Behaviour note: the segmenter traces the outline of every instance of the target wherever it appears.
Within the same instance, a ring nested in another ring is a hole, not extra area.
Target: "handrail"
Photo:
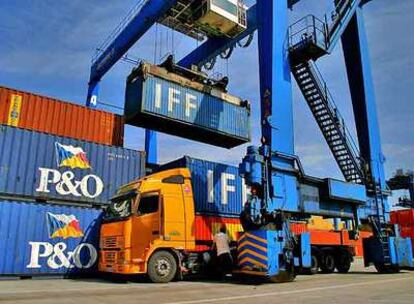
[[[334,16],[336,19],[332,24],[328,26],[329,30],[328,32],[330,37],[331,36],[331,32],[335,30],[337,25],[341,23],[337,21],[341,21],[347,10],[347,8],[351,8],[355,1],[358,1],[356,0],[340,0],[331,13],[331,21]]]
[[[327,48],[326,39],[326,30],[325,23],[321,20],[313,15],[309,14],[291,25],[288,30],[289,34],[289,47],[295,46],[297,44],[304,41],[303,40],[305,36],[308,40],[312,39],[317,45],[321,45],[323,48]],[[304,26],[299,27],[302,23]],[[322,34],[322,42],[320,38]]]
[[[289,47],[292,47],[302,42],[302,39],[297,39],[298,34],[307,34],[311,33],[310,37],[312,38],[315,44],[320,46],[328,51],[331,46],[332,41],[331,40],[335,35],[336,31],[338,27],[341,23],[346,15],[350,12],[352,7],[360,0],[340,0],[337,4],[334,9],[331,13],[331,18],[328,18],[327,14],[324,15],[325,22],[311,14],[310,14],[300,19],[294,23],[289,27]],[[305,25],[299,29],[296,29],[299,24],[303,24],[305,20]],[[322,34],[323,38],[324,39],[320,39],[317,34]],[[309,24],[307,23],[309,20],[313,21]],[[328,22],[329,19],[333,22]]]
[[[361,161],[362,161],[360,154],[359,149],[350,131],[344,123],[344,119],[338,110],[338,108],[330,92],[327,87],[326,83],[323,79],[322,75],[320,71],[316,65],[309,62],[310,69],[314,71],[315,81],[319,83],[317,84],[324,89],[323,93],[325,94],[325,98],[327,102],[327,106],[328,106],[331,112],[335,113],[336,118],[341,121],[341,124],[345,138],[349,142],[351,150],[350,152]]]

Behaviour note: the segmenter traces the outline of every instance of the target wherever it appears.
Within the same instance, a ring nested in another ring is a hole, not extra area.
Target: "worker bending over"
[[[226,226],[222,224],[219,231],[214,237],[214,245],[216,248],[217,252],[218,268],[222,276],[231,273],[232,269],[233,261],[231,254],[229,243],[229,238],[228,238]]]

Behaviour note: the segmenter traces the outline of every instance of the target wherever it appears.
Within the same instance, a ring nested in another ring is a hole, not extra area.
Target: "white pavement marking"
[[[211,285],[209,283],[201,282],[181,282],[173,284],[162,284],[164,285],[157,284],[150,284],[152,283],[135,285],[133,284],[121,286],[107,285],[109,286],[96,286],[86,287],[86,289],[84,284],[78,288],[63,288],[55,291],[48,289],[31,289],[21,290],[17,289],[13,290],[0,290],[0,296],[18,294],[48,293],[52,293],[73,292],[93,292],[113,290],[121,290],[125,289],[129,290],[140,289],[149,289],[162,288],[166,289],[171,288],[183,287],[187,288],[192,285],[199,286],[199,285],[204,286],[204,285],[209,286]]]
[[[264,293],[245,295],[227,297],[206,299],[194,300],[175,302],[169,302],[165,304],[188,304],[207,303],[227,301],[232,301],[239,300],[250,299],[258,297],[263,297],[283,295],[293,294],[307,292],[312,292],[333,289],[354,287],[355,286],[362,286],[379,284],[384,283],[388,283],[411,279],[414,277],[404,277],[406,278],[401,278],[385,280],[377,280],[369,282],[352,283],[350,284],[336,285],[324,287],[319,287],[304,289],[295,290]]]

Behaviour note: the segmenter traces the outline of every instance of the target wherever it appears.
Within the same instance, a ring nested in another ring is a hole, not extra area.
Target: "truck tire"
[[[312,275],[317,274],[319,270],[319,263],[320,265],[318,257],[316,255],[312,255],[311,258],[311,268],[309,269],[309,273]]]
[[[321,262],[321,266],[320,266],[323,273],[333,273],[335,269],[335,258],[333,254],[332,250],[323,250],[323,252]]]
[[[151,257],[148,263],[148,276],[151,281],[155,283],[167,283],[173,280],[176,275],[177,269],[177,263],[175,258],[170,252],[166,251],[156,251]]]
[[[348,273],[351,266],[351,257],[349,253],[345,251],[338,253],[338,255],[336,261],[336,268],[339,273]]]

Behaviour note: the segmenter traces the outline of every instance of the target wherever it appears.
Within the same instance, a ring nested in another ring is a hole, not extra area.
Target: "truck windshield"
[[[132,204],[135,199],[137,195],[135,192],[134,194],[132,194],[120,197],[114,198],[111,202],[110,206],[105,210],[104,216],[104,220],[107,221],[121,220],[126,218],[130,216],[132,212]]]

